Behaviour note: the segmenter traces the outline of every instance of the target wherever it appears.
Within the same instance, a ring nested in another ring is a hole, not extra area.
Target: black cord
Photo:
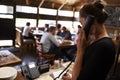
[[[66,66],[68,67],[65,67],[63,71],[55,78],[53,79],[55,80],[61,76],[63,72],[65,72],[69,67],[72,63],[72,61]]]

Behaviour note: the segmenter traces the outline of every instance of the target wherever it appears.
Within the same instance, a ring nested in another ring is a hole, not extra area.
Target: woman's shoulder
[[[112,38],[108,37],[104,37],[95,42],[102,43],[113,43],[113,42]]]
[[[111,39],[113,38],[106,37],[104,38],[99,42],[99,46],[103,47],[104,49],[112,51],[116,51],[116,43]]]
[[[108,48],[112,47],[112,49],[115,45],[112,39],[108,37],[103,37],[105,38],[102,38],[98,40],[91,45],[93,45],[97,47],[98,46],[99,47],[101,47],[106,48],[104,47]]]

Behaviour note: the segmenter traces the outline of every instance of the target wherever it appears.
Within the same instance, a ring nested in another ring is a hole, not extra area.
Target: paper
[[[59,74],[64,70],[58,70],[60,71],[53,72],[53,77],[55,78],[59,76]]]
[[[0,53],[0,55],[7,55],[11,54],[11,52],[7,50],[1,50]]]

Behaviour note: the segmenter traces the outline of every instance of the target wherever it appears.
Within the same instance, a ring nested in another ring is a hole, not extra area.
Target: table
[[[32,34],[35,36],[42,36],[44,33],[44,31],[38,30],[34,30]]]
[[[23,61],[22,60],[9,51],[7,50],[1,50],[0,53],[0,67],[5,66],[11,66],[19,64]]]
[[[50,71],[45,73],[41,74],[39,78],[33,79],[36,80],[53,80],[53,78],[49,75],[52,74],[54,72],[62,70],[70,63],[68,62],[64,63],[62,63],[62,67],[55,69],[50,69]],[[21,71],[18,71],[18,72],[17,76],[15,80],[26,80],[22,75]],[[74,62],[73,64],[68,68],[73,68],[73,66]]]
[[[68,47],[73,47],[77,45],[73,42],[75,41],[67,40],[63,40],[63,41],[59,47],[63,48]]]
[[[57,74],[59,74],[55,76],[57,76],[62,72],[60,71],[64,71],[62,70],[71,62],[64,62],[66,63],[62,63],[62,67],[55,69],[50,69],[50,71],[40,75],[40,77],[34,80],[53,80],[52,75],[52,73]],[[71,70],[73,67],[74,63],[72,63],[69,68]],[[62,79],[58,79],[56,80],[60,80]]]
[[[71,47],[76,46],[75,42],[71,40],[64,40],[61,36],[57,36],[57,34],[55,37],[58,43],[60,43],[60,46],[58,46],[64,48],[67,47]]]
[[[18,71],[17,74],[17,78],[16,76],[15,80],[26,80],[25,77],[24,78],[21,72],[22,71]]]

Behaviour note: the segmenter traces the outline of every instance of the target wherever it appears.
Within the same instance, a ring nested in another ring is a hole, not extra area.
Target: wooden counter
[[[0,51],[0,67],[5,66],[13,66],[21,63],[22,61],[22,60],[9,51],[7,50],[4,50]]]

